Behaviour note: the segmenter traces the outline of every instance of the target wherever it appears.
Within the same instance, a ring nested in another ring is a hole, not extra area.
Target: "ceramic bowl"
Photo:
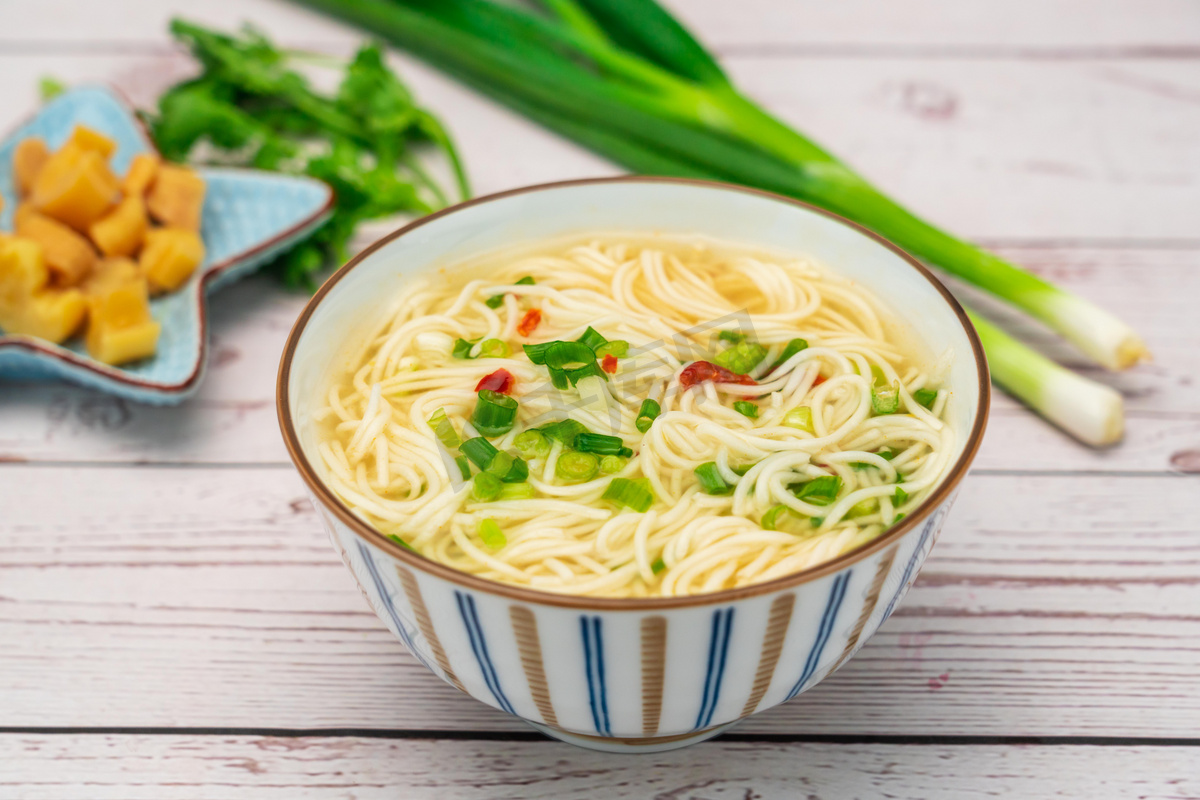
[[[182,288],[151,301],[151,314],[163,326],[155,356],[123,366],[109,366],[89,357],[80,335],[59,346],[31,336],[0,334],[0,380],[64,379],[137,401],[156,404],[179,403],[198,389],[207,359],[206,294],[249,273],[315,229],[328,217],[333,195],[328,185],[313,179],[244,169],[200,168],[207,185],[201,228],[207,258]],[[118,144],[110,163],[117,174],[124,175],[134,155],[154,149],[133,108],[116,91],[99,85],[73,89],[49,102],[31,119],[0,141],[0,194],[4,201],[0,230],[10,231],[17,200],[12,170],[12,155],[17,143],[29,136],[41,136],[51,149],[57,149],[81,123],[108,135]]]
[[[483,702],[521,718],[554,738],[600,750],[664,750],[710,738],[740,719],[796,697],[844,664],[893,612],[933,545],[982,437],[988,405],[988,375],[981,346],[959,305],[932,275],[905,253],[865,229],[805,204],[755,190],[697,181],[631,177],[572,182],[522,189],[471,201],[423,219],[382,239],[335,274],[303,311],[287,343],[279,374],[278,409],[285,442],[335,546],[378,616],[419,660],[439,677]],[[346,346],[365,321],[378,320],[410,275],[515,244],[588,231],[697,233],[781,251],[803,253],[886,297],[935,355],[951,349],[955,357],[948,376],[950,420],[958,434],[953,465],[945,479],[917,510],[879,539],[820,566],[773,581],[722,592],[677,598],[605,599],[558,595],[479,579],[435,563],[397,545],[356,517],[323,482],[310,417],[323,401],[329,371],[343,371]]]

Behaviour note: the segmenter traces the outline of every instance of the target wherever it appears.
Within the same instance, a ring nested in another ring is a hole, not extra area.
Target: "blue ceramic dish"
[[[0,380],[64,379],[137,401],[158,404],[180,403],[198,388],[207,360],[206,294],[248,274],[323,223],[330,212],[333,194],[327,185],[313,179],[242,169],[200,168],[207,185],[201,233],[206,249],[206,260],[181,289],[151,301],[151,312],[163,328],[154,357],[116,368],[91,359],[78,336],[60,346],[31,336],[0,334]],[[116,140],[117,148],[110,162],[117,175],[125,174],[134,155],[155,149],[132,107],[110,88],[94,86],[75,89],[54,99],[0,143],[0,193],[4,201],[0,230],[10,231],[17,200],[12,169],[12,154],[19,140],[32,135],[42,137],[52,150],[63,144],[77,124],[85,124]]]

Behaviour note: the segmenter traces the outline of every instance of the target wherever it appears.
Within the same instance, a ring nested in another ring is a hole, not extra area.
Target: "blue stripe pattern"
[[[895,606],[903,595],[927,541],[935,525],[935,520],[931,519],[926,525],[915,549],[907,564],[899,586],[886,608],[880,624],[889,618]]]
[[[416,648],[412,637],[402,622],[398,613],[395,608],[391,594],[386,587],[370,552],[362,542],[356,541],[357,548],[369,574],[376,591],[401,640],[408,650],[424,665],[436,674],[442,674],[428,663]]]
[[[807,658],[802,674],[787,696],[786,700],[790,700],[800,693],[817,668],[823,651],[832,633],[838,614],[846,593],[846,589],[853,572],[848,570],[837,576],[833,582],[816,638]]]
[[[612,736],[607,704],[603,647],[602,618],[582,616],[580,620],[590,707],[595,729],[600,736]]]
[[[715,611],[712,618],[712,626],[707,664],[707,669],[701,705],[695,725],[696,729],[703,729],[711,726],[721,689],[726,662],[732,626],[732,620],[735,609],[731,608]]]
[[[490,658],[482,628],[479,621],[474,599],[469,595],[456,591],[455,596],[459,612],[463,620],[470,642],[472,650],[480,668],[485,683],[502,710],[515,715],[515,711],[502,689],[498,675]]]

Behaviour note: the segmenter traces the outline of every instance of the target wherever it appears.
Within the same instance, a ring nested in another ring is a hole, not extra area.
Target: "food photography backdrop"
[[[723,798],[1200,797],[1200,670],[1196,657],[1200,601],[1200,238],[1200,6],[1182,1],[952,3],[947,0],[665,2],[666,17],[639,0],[513,4],[363,0],[165,2],[48,0],[0,5],[0,128],[8,132],[91,89],[131,105],[162,155],[212,169],[247,166],[265,193],[236,215],[252,230],[220,254],[243,265],[207,298],[205,373],[174,398],[45,379],[0,365],[0,798]],[[286,337],[312,292],[343,261],[406,222],[458,201],[534,184],[632,173],[727,180],[804,199],[860,221],[927,261],[973,314],[997,380],[984,444],[916,584],[865,648],[818,686],[711,741],[673,752],[637,756],[577,750],[461,694],[426,670],[371,612],[331,544],[279,437],[275,380]],[[213,255],[220,222],[211,178],[202,234]],[[622,44],[606,43],[582,9],[594,14]],[[9,234],[15,198],[6,197],[3,232]],[[280,78],[280,63],[312,83]]]

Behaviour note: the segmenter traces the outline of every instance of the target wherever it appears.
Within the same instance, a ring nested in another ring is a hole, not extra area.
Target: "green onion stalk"
[[[475,0],[300,0],[305,4],[358,24],[546,126],[638,172],[738,182],[808,201],[870,227],[915,255],[998,296],[1048,325],[1108,369],[1124,369],[1150,356],[1145,344],[1130,327],[1105,310],[921,219],[884,195],[834,156],[739,93],[703,46],[652,0],[542,0],[545,15],[513,6]],[[1009,373],[1008,359],[998,358],[992,374],[1006,389],[1022,383],[1022,376]],[[1025,349],[1019,361],[1033,358]]]

